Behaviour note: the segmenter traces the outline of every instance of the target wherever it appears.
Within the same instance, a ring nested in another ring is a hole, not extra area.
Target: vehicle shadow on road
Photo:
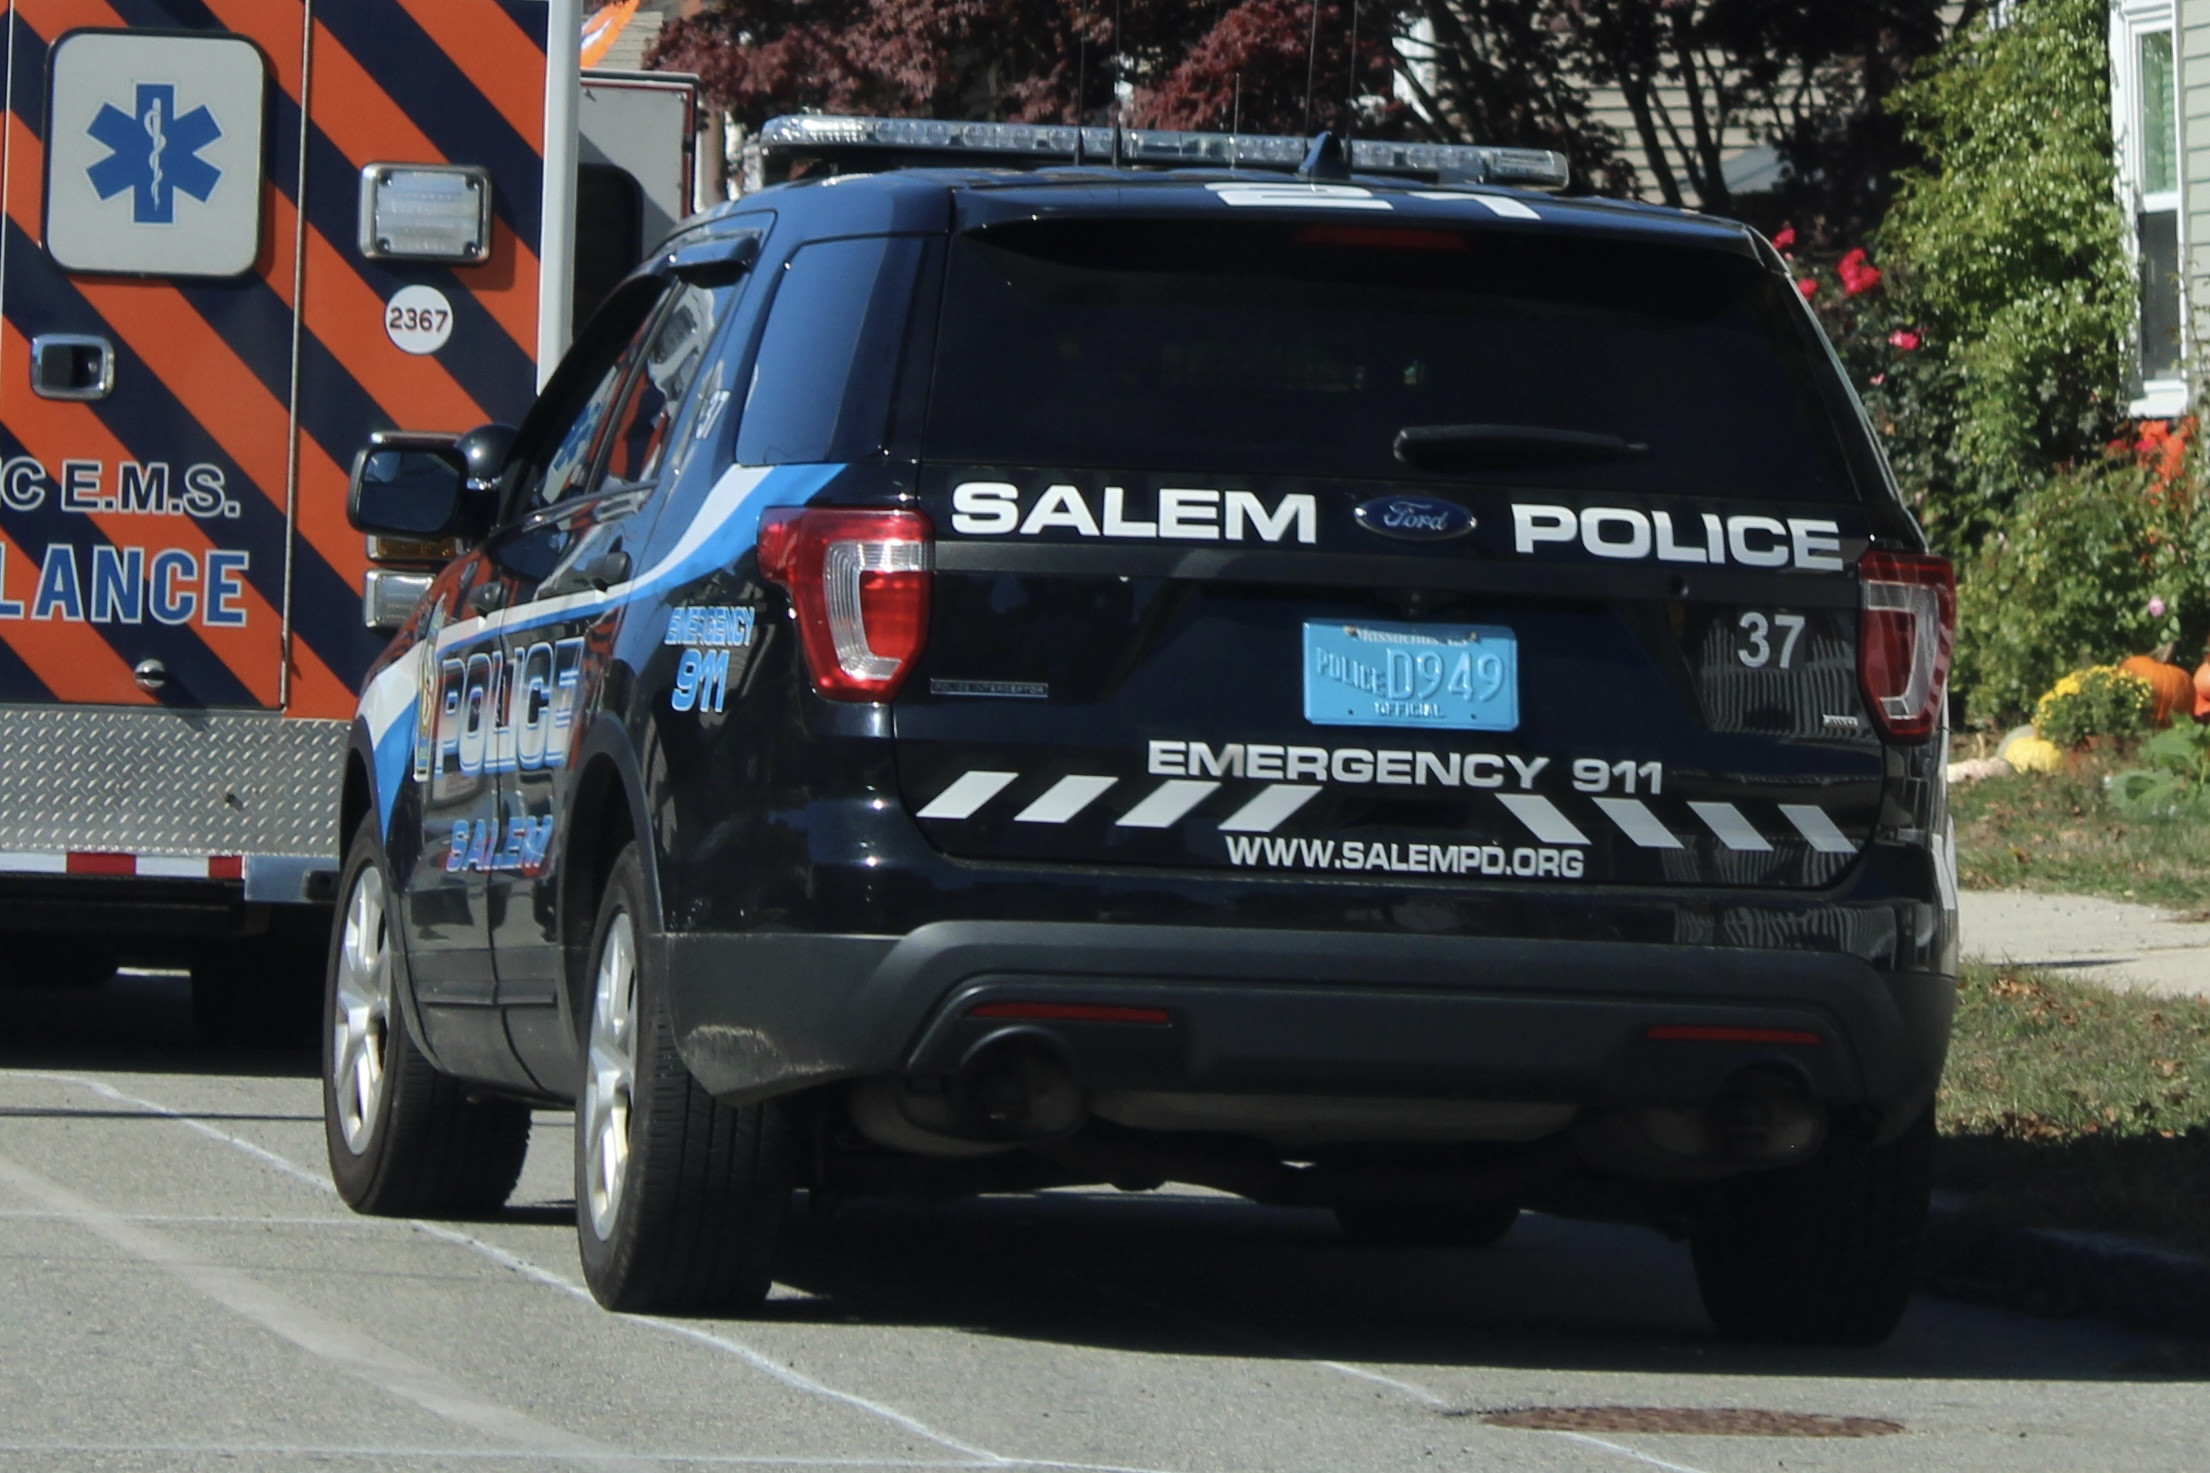
[[[316,1078],[320,1067],[312,1034],[283,1047],[215,1048],[195,1040],[188,979],[183,973],[126,971],[96,989],[0,986],[0,1067],[75,1072],[119,1072],[157,1074],[224,1074],[260,1077]]]
[[[1649,1230],[1524,1215],[1502,1245],[1482,1250],[1396,1249],[1350,1243],[1326,1213],[1262,1208],[1227,1197],[1179,1193],[1142,1196],[1071,1192],[923,1207],[857,1201],[821,1220],[798,1214],[776,1279],[795,1295],[770,1301],[761,1317],[790,1322],[944,1326],[1016,1338],[1149,1353],[1308,1359],[1400,1368],[1415,1383],[1419,1367],[1488,1367],[1861,1378],[2092,1379],[2135,1375],[2210,1380],[2210,1360],[2162,1354],[2156,1342],[2089,1320],[2042,1319],[1922,1296],[1886,1346],[1847,1350],[1739,1346],[1717,1339],[1698,1302],[1687,1249]]]

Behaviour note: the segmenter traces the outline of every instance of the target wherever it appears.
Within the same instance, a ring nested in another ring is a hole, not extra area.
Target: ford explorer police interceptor
[[[1528,1209],[1647,1223],[1688,1238],[1711,1317],[1736,1336],[1846,1342],[1884,1337],[1903,1308],[1928,1191],[1929,1114],[1952,1014],[1955,930],[1942,760],[1954,585],[1903,507],[1847,384],[1769,244],[1724,220],[1505,186],[1563,180],[1549,155],[1288,140],[802,117],[762,133],[768,164],[794,176],[694,223],[610,299],[517,430],[380,437],[358,460],[352,513],[374,535],[466,541],[375,668],[353,725],[341,824],[349,839],[326,1007],[326,1137],[339,1190],[367,1213],[476,1213],[502,1202],[520,1170],[533,1105],[574,1104],[577,1226],[591,1290],[613,1308],[740,1308],[762,1297],[790,1195],[1189,1183],[1331,1211],[1360,1240],[1482,1244]]]
[[[682,79],[603,76],[577,99],[577,5],[467,0],[7,0],[6,240],[0,254],[0,914],[7,978],[98,980],[123,959],[191,963],[201,1023],[226,1034],[267,1019],[288,990],[311,1013],[340,847],[334,821],[347,725],[362,675],[446,552],[391,539],[367,547],[343,518],[348,461],[368,431],[394,425],[455,429],[522,414],[565,342],[574,291],[595,302],[685,213],[691,86]],[[579,250],[557,229],[579,193],[592,207]]]

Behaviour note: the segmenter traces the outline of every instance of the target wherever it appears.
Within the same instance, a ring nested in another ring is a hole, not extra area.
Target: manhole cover
[[[1887,1419],[1737,1408],[1681,1408],[1614,1406],[1538,1407],[1494,1411],[1483,1414],[1481,1420],[1491,1426],[1543,1431],[1814,1438],[1852,1438],[1891,1435],[1905,1431],[1904,1425]]]

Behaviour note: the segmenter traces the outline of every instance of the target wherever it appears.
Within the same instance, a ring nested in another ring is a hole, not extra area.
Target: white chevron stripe
[[[1780,804],[1780,811],[1797,829],[1816,852],[1834,854],[1853,854],[1857,848],[1823,809],[1814,805]]]
[[[1599,797],[1592,801],[1640,848],[1681,850],[1683,842],[1666,827],[1642,801],[1632,798],[1613,798]]]
[[[1269,833],[1300,809],[1321,791],[1319,785],[1271,784],[1245,804],[1219,826],[1223,832]]]
[[[1739,852],[1771,852],[1772,845],[1744,816],[1733,804],[1721,802],[1691,802],[1689,806],[1727,848]]]
[[[1061,824],[1070,820],[1117,783],[1117,779],[1105,776],[1071,775],[1061,779],[1016,816],[1015,822],[1028,823]]]
[[[956,780],[918,813],[918,818],[956,820],[966,819],[981,808],[1018,777],[1018,773],[984,770],[969,771]]]
[[[1169,828],[1220,787],[1220,783],[1212,781],[1170,780],[1163,783],[1117,821],[1117,826],[1148,829]]]
[[[1541,843],[1567,845],[1587,845],[1591,840],[1548,799],[1532,794],[1499,794],[1498,799]]]

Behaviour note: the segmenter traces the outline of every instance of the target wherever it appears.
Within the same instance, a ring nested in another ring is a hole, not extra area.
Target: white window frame
[[[2128,408],[2136,418],[2168,418],[2187,413],[2192,395],[2184,367],[2191,359],[2193,347],[2186,278],[2187,246],[2185,209],[2184,102],[2175,97],[2173,152],[2176,178],[2173,190],[2144,193],[2139,186],[2145,162],[2143,143],[2137,125],[2141,112],[2140,41],[2144,36],[2164,31],[2173,37],[2175,92],[2185,86],[2174,0],[2113,0],[2110,13],[2110,45],[2112,69],[2112,120],[2117,178],[2127,258],[2137,269],[2141,254],[2136,221],[2141,213],[2171,211],[2176,219],[2179,236],[2178,261],[2182,288],[2180,377],[2143,380],[2140,395]]]

